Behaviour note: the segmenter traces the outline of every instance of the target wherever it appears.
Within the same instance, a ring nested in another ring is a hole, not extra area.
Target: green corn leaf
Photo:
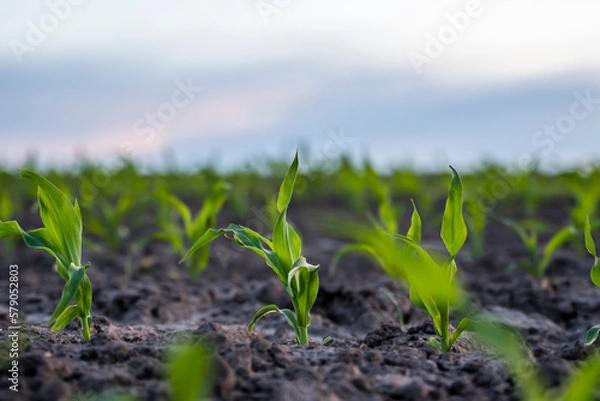
[[[411,202],[413,206],[413,212],[411,218],[411,224],[408,231],[407,236],[409,238],[418,244],[420,244],[422,235],[422,225],[421,218],[419,214],[418,210],[413,200],[411,198]]]
[[[287,267],[286,271],[290,269],[295,259],[293,260],[291,240],[289,235],[288,224],[286,220],[286,209],[280,213],[275,223],[273,234],[273,249],[278,256],[282,264]]]
[[[277,201],[277,209],[279,213],[282,213],[288,206],[291,200],[294,186],[296,180],[298,169],[298,152],[296,152],[294,160],[289,168],[280,188]]]
[[[463,191],[462,182],[460,177],[454,168],[450,166],[452,173],[452,178],[450,186],[449,193],[443,217],[441,232],[441,237],[451,256],[456,256],[466,241],[467,235],[467,229],[462,210],[463,204]]]
[[[586,218],[584,231],[585,237],[585,244],[588,251],[592,256],[597,257],[597,255],[596,246],[592,236],[592,232],[589,215],[587,215]]]
[[[503,218],[499,221],[511,228],[515,231],[522,241],[529,249],[532,243],[535,242],[537,247],[537,241],[532,241],[533,234],[530,235],[526,230],[526,229],[514,221],[507,218]]]
[[[298,329],[298,321],[294,312],[288,309],[280,309],[279,312],[283,314],[285,317],[288,324],[292,327],[293,327],[297,334],[298,334],[297,327]]]
[[[190,235],[192,223],[191,218],[191,213],[187,205],[184,204],[180,199],[173,195],[169,194],[163,194],[161,197],[162,200],[173,207],[180,215],[184,223],[185,230],[188,235]]]
[[[415,306],[429,314],[432,320],[437,335],[442,336],[441,323],[441,314],[434,300],[429,293],[420,291],[420,287],[415,285],[410,287],[409,292],[409,297],[411,301]]]
[[[288,275],[288,289],[295,307],[298,326],[307,328],[310,324],[310,311],[316,300],[319,286],[319,279],[318,274],[319,266],[308,264],[305,258],[301,257],[296,262]]]
[[[211,242],[217,238],[222,234],[228,230],[224,229],[210,229],[205,232],[203,236],[198,239],[184,256],[179,263],[181,263],[188,259],[189,257],[199,249],[207,245]]]
[[[292,265],[301,255],[302,248],[301,245],[301,240],[297,232],[286,222],[286,211],[284,210],[278,217],[275,224],[273,234],[273,249],[279,258],[279,259],[287,271],[291,270]]]
[[[230,225],[230,229],[237,227],[241,228],[241,229],[246,235],[255,237],[267,245],[269,249],[273,250],[274,248],[273,243],[268,239],[263,236],[257,232],[247,227],[241,226]]]
[[[441,266],[433,260],[431,256],[418,244],[405,236],[397,234],[393,236],[398,239],[406,245],[405,251],[395,255],[406,272],[410,286],[417,288],[420,297],[423,298],[427,293],[433,299],[435,303],[449,303],[453,304],[459,300],[461,295],[457,288],[452,283],[451,277],[446,266]]]
[[[600,258],[598,258],[596,250],[596,246],[592,236],[592,230],[590,222],[589,215],[587,215],[586,218],[584,230],[585,242],[586,247],[588,251],[595,259],[594,264],[592,268],[590,273],[590,277],[592,281],[596,286],[600,287]]]
[[[263,242],[270,248],[272,248],[272,243],[262,236],[254,231],[246,227],[232,224],[225,229],[209,229],[192,247],[179,263],[181,263],[185,261],[201,248],[205,246],[224,233],[232,233],[237,244],[258,254],[265,259],[268,266],[275,272],[282,283],[286,286],[287,280],[287,272],[278,257],[276,253],[271,250],[264,247]]]
[[[191,226],[190,233],[190,237],[194,240],[205,232],[209,228],[213,226],[216,222],[216,217],[226,200],[230,188],[227,184],[220,182],[214,186],[208,198],[204,202],[200,212]]]
[[[76,305],[70,305],[61,313],[56,320],[51,330],[51,331],[55,332],[62,329],[74,319],[78,316],[78,310]]]
[[[71,263],[67,255],[59,251],[59,246],[54,243],[54,239],[47,228],[41,228],[26,232],[22,230],[21,234],[24,241],[28,247],[38,249],[44,250],[57,259],[57,269],[60,275],[67,281],[69,280],[68,271],[68,267]]]
[[[256,253],[265,259],[265,261],[270,268],[275,272],[282,283],[286,286],[288,269],[283,265],[278,256],[273,250],[273,244],[255,231],[243,226],[230,225],[226,231],[229,232],[234,233],[234,239],[237,244]],[[263,244],[266,244],[268,248],[264,248]]]
[[[90,313],[92,305],[93,299],[93,293],[90,280],[86,274],[81,283],[79,288],[82,293],[81,300],[81,305],[82,313]],[[90,266],[89,262],[83,268],[85,272]],[[82,315],[86,317],[88,316]]]
[[[598,287],[600,287],[600,258],[596,257],[595,262],[592,268],[590,273],[590,277],[593,283]]]
[[[290,252],[294,261],[300,258],[302,254],[302,241],[300,236],[298,232],[294,229],[292,225],[288,224],[288,228],[290,243]]]
[[[67,307],[70,301],[74,298],[79,286],[85,275],[85,269],[71,264],[68,271],[69,279],[62,292],[61,299],[59,303],[51,317],[48,322],[48,325],[60,316],[64,311]]]
[[[16,222],[17,221],[10,221],[6,222],[0,221],[0,239],[5,238],[12,238],[21,236],[21,232],[20,228]]]
[[[570,241],[576,233],[576,229],[573,227],[567,227],[555,233],[549,241],[544,249],[543,256],[539,269],[539,275],[543,275],[544,272],[549,265],[552,257],[556,250]]]
[[[252,331],[257,321],[259,320],[266,315],[270,313],[276,312],[280,312],[279,308],[274,304],[270,304],[261,308],[254,316],[252,320],[248,326],[248,331]]]
[[[591,328],[587,333],[585,341],[585,345],[589,345],[593,344],[597,340],[600,335],[600,325],[596,325]]]
[[[214,358],[212,353],[207,346],[201,343],[194,343],[190,342],[177,344],[171,347],[168,352],[167,361],[167,375],[171,393],[170,398],[171,401],[204,401],[209,400],[212,390],[214,363]]]
[[[14,205],[9,196],[5,195],[3,195],[0,199],[0,221],[4,220],[8,220],[12,215],[14,211]]]
[[[82,225],[80,213],[78,206],[73,206],[65,195],[53,184],[43,177],[35,173],[28,171],[22,171],[21,176],[30,179],[38,185],[38,197],[40,208],[40,215],[48,236],[59,249],[55,249],[55,253],[63,253],[70,262],[80,266],[82,238]]]
[[[397,233],[397,221],[398,217],[396,211],[392,205],[390,200],[388,194],[383,194],[385,195],[381,195],[381,200],[379,206],[379,215],[384,227],[387,232],[392,233]]]
[[[450,348],[456,342],[463,332],[467,330],[471,327],[472,323],[472,320],[471,320],[467,318],[461,320],[456,328],[455,332],[451,335],[450,340],[450,344],[449,342]]]

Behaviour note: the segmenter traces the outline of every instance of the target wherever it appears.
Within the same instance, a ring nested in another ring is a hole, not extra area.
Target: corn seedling
[[[472,323],[471,329],[479,341],[484,345],[488,347],[505,361],[520,391],[520,399],[524,401],[592,401],[597,400],[598,392],[600,385],[600,353],[590,357],[571,373],[562,387],[558,389],[549,389],[545,384],[540,373],[532,361],[526,348],[517,333],[505,327],[486,321],[478,321]]]
[[[442,221],[440,236],[449,254],[448,258],[441,264],[437,263],[430,254],[420,246],[421,230],[421,221],[415,206],[413,217],[407,236],[396,234],[395,237],[406,244],[406,262],[411,301],[418,307],[426,312],[431,316],[436,332],[440,339],[430,338],[429,343],[444,352],[448,352],[463,332],[469,328],[471,321],[465,318],[460,321],[454,332],[450,334],[450,323],[449,319],[450,307],[462,302],[462,296],[461,291],[454,279],[457,271],[456,257],[466,242],[467,236],[467,228],[463,215],[463,188],[461,179],[458,173],[451,167],[452,177]]]
[[[228,185],[221,183],[216,184],[208,198],[205,201],[199,213],[193,218],[190,209],[179,199],[175,196],[170,194],[164,194],[161,198],[164,208],[171,209],[177,212],[181,220],[169,218],[171,216],[163,216],[159,221],[162,231],[154,235],[153,238],[168,242],[181,255],[185,254],[185,249],[195,243],[202,238],[205,233],[216,224],[216,216],[221,209],[226,199],[229,189]],[[190,255],[187,263],[191,273],[196,276],[202,272],[208,263],[210,252],[209,248],[205,247]],[[180,220],[184,223],[182,228]]]
[[[416,306],[425,311],[431,316],[436,332],[440,339],[430,338],[429,343],[444,352],[449,351],[454,343],[469,326],[470,321],[464,318],[458,325],[454,333],[450,333],[449,315],[451,306],[461,302],[461,291],[454,279],[457,269],[455,258],[467,239],[467,229],[463,216],[463,191],[462,182],[457,172],[452,168],[452,178],[442,222],[441,237],[450,255],[443,263],[438,263],[431,254],[421,247],[422,223],[419,213],[414,203],[410,226],[406,235],[385,232],[396,229],[395,219],[382,217],[383,223],[378,229],[364,236],[365,242],[349,245],[339,251],[334,260],[335,264],[349,252],[357,251],[365,253],[375,258],[392,278],[399,279],[409,286],[411,300]]]
[[[588,215],[586,218],[584,230],[585,236],[585,245],[588,251],[595,259],[594,264],[591,270],[590,276],[593,283],[598,287],[600,287],[600,259],[597,254],[597,249],[594,240],[592,236],[592,230],[589,217]],[[590,345],[594,343],[600,335],[600,324],[593,327],[589,330],[585,341],[586,345]]]
[[[310,311],[317,297],[319,282],[318,274],[319,266],[309,264],[302,255],[302,242],[300,236],[287,221],[287,213],[298,171],[298,153],[288,170],[279,190],[277,201],[278,216],[275,223],[271,240],[246,227],[233,224],[224,229],[210,229],[196,242],[185,256],[184,261],[222,234],[231,234],[237,244],[258,254],[264,258],[266,263],[276,274],[290,296],[294,310],[282,309],[273,304],[265,306],[258,311],[248,326],[248,330],[252,330],[256,322],[265,315],[272,312],[278,312],[284,315],[287,321],[294,329],[297,342],[302,345],[307,345],[309,341],[308,328],[311,322]]]
[[[533,226],[533,222],[518,223],[508,219],[502,219],[501,221],[516,232],[526,248],[528,253],[529,261],[520,263],[520,266],[531,274],[536,277],[542,277],[549,266],[553,256],[556,251],[571,240],[577,231],[573,226],[569,226],[560,230],[552,236],[544,248],[540,256],[538,249],[539,242],[538,239],[538,232],[537,228]]]
[[[91,310],[92,302],[92,288],[86,273],[91,264],[81,265],[82,238],[82,221],[80,209],[77,200],[73,206],[67,197],[53,184],[42,176],[25,170],[21,175],[37,184],[38,188],[38,201],[41,218],[45,227],[25,232],[16,221],[0,222],[0,238],[21,236],[28,247],[39,249],[43,249],[56,258],[56,269],[66,282],[60,301],[49,320],[48,325],[54,323],[52,331],[60,330],[76,318],[80,319],[82,327],[82,335],[86,340],[90,340],[90,329],[92,318]],[[76,305],[69,305],[74,298]]]
[[[130,231],[129,227],[125,224],[128,214],[135,205],[135,197],[131,194],[120,197],[114,206],[108,201],[103,199],[98,202],[99,210],[88,213],[86,221],[87,231],[100,239],[107,244],[110,251],[114,252],[118,252],[123,242],[129,235]]]

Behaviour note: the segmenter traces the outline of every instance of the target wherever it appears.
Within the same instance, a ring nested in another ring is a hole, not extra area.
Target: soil
[[[89,344],[82,340],[76,322],[53,334],[44,326],[62,292],[63,281],[52,269],[53,259],[42,252],[17,245],[14,253],[2,252],[0,265],[19,264],[21,338],[25,345],[19,356],[20,392],[8,391],[6,369],[1,370],[0,400],[52,401],[86,399],[86,395],[125,392],[146,400],[168,400],[168,389],[163,379],[165,350],[175,338],[200,337],[210,340],[218,353],[214,400],[375,400],[518,400],[518,393],[504,365],[478,348],[466,334],[449,353],[441,353],[426,342],[435,333],[426,315],[411,304],[404,289],[368,259],[358,255],[349,255],[333,277],[326,270],[334,254],[345,243],[315,230],[308,222],[316,219],[312,210],[298,206],[291,218],[304,234],[307,261],[322,265],[320,292],[312,313],[311,345],[296,346],[292,330],[281,316],[272,313],[259,322],[252,333],[245,326],[258,309],[268,303],[289,306],[287,295],[274,275],[258,256],[238,249],[225,238],[216,242],[208,269],[194,280],[165,244],[149,243],[141,256],[148,267],[127,281],[124,274],[126,255],[84,253],[84,260],[93,262],[88,272],[94,289],[93,337]],[[583,358],[598,349],[581,344],[589,327],[600,322],[600,290],[589,281],[590,259],[568,248],[559,251],[544,280],[537,279],[518,268],[509,272],[509,266],[526,255],[516,236],[493,220],[488,228],[485,256],[473,259],[466,248],[459,261],[459,275],[471,295],[473,304],[492,310],[520,331],[550,386],[559,386]],[[0,325],[7,328],[7,291],[0,292]],[[400,324],[396,307],[380,289],[389,289],[397,299],[406,323]],[[436,247],[441,244],[434,230],[425,234],[424,241]],[[8,272],[3,268],[0,286],[8,288]],[[322,339],[330,336],[332,340],[323,346]],[[559,210],[543,212],[560,216]],[[221,225],[230,221],[220,217]]]

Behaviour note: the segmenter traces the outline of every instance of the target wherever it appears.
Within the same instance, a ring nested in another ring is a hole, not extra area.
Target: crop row
[[[590,276],[593,283],[600,288],[600,261],[592,235],[596,225],[596,208],[599,195],[593,188],[599,188],[600,171],[590,171],[587,175],[567,174],[553,179],[565,181],[571,190],[571,224],[550,236],[540,251],[539,234],[548,228],[533,219],[515,221],[500,217],[494,210],[500,200],[519,196],[524,202],[524,216],[532,216],[544,196],[566,197],[564,193],[536,190],[533,185],[549,178],[535,173],[524,176],[515,173],[473,174],[464,181],[453,167],[442,215],[424,225],[417,205],[423,203],[427,216],[435,216],[435,203],[440,198],[442,174],[422,177],[403,171],[396,171],[383,179],[368,165],[360,172],[343,160],[337,171],[328,175],[341,178],[332,187],[360,211],[376,203],[378,216],[370,225],[331,221],[328,230],[348,233],[352,243],[339,250],[330,269],[333,275],[347,253],[358,251],[371,256],[387,274],[406,288],[412,303],[430,315],[436,334],[428,343],[443,352],[448,352],[466,330],[506,359],[527,400],[550,399],[533,367],[526,362],[525,350],[512,331],[491,321],[483,312],[472,308],[464,289],[457,278],[457,258],[467,241],[468,232],[475,238],[469,242],[472,255],[483,252],[485,227],[490,216],[498,219],[517,233],[528,253],[529,259],[520,266],[538,278],[543,276],[557,250],[568,243],[579,244],[579,251],[587,251],[595,258]],[[206,195],[200,211],[194,215],[186,203],[171,192],[178,181],[167,173],[156,183],[130,166],[120,171],[119,179],[106,175],[105,180],[117,179],[120,185],[99,184],[98,170],[81,170],[80,193],[90,217],[86,226],[110,251],[118,252],[130,231],[122,223],[138,203],[136,194],[151,193],[158,204],[158,231],[137,241],[138,246],[156,240],[168,242],[195,276],[199,275],[210,261],[210,243],[222,235],[233,240],[238,246],[261,256],[280,281],[290,298],[291,310],[272,304],[259,309],[250,321],[247,330],[252,330],[259,319],[269,313],[279,313],[293,329],[299,346],[309,344],[310,311],[318,296],[320,265],[309,263],[303,255],[303,241],[299,232],[288,220],[288,210],[294,191],[300,189],[303,197],[310,199],[312,186],[325,185],[327,174],[317,170],[299,178],[299,161],[297,153],[274,197],[259,188],[250,189],[267,203],[265,210],[273,232],[265,236],[249,226],[232,224],[224,228],[216,228],[217,216],[227,198],[242,197],[250,192],[236,191],[236,175],[230,176],[227,185],[216,173],[200,186]],[[94,241],[84,240],[82,211],[79,202],[71,203],[69,194],[58,187],[69,188],[76,176],[49,174],[50,180],[30,171],[22,171],[21,176],[32,181],[37,187],[38,209],[43,227],[28,231],[9,217],[18,213],[19,200],[32,194],[4,187],[0,203],[0,238],[21,238],[28,247],[44,250],[56,259],[56,270],[65,282],[61,296],[48,322],[56,332],[74,320],[79,320],[83,339],[90,340],[92,317],[92,285],[87,274],[90,264],[82,264],[83,245],[102,251]],[[560,394],[555,395],[557,400],[584,400],[593,398],[600,374],[600,356],[594,356],[575,372]],[[409,227],[405,234],[399,231],[398,220],[401,209],[394,205],[392,193],[414,193]],[[440,237],[445,247],[445,254],[429,249],[421,243],[424,227],[434,227],[441,219]],[[593,345],[600,333],[599,325],[590,328],[585,345]],[[466,202],[464,187],[470,182],[475,182],[479,189]],[[17,188],[13,176],[2,176],[0,180]],[[450,321],[451,314],[462,318],[454,328]],[[130,188],[126,193],[109,193],[115,188]],[[374,194],[373,198],[364,197],[365,188]],[[263,181],[257,175],[251,182],[257,185]],[[186,183],[192,188],[198,177]]]

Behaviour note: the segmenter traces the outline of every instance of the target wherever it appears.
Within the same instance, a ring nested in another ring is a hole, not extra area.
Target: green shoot
[[[228,185],[223,183],[219,183],[214,186],[211,193],[204,203],[199,213],[193,218],[190,209],[179,199],[175,195],[165,194],[161,197],[164,208],[176,211],[183,223],[182,228],[179,220],[174,219],[164,216],[159,221],[162,231],[154,235],[153,238],[162,240],[168,242],[180,255],[184,254],[186,248],[195,243],[211,228],[216,224],[216,217],[225,202],[229,189]],[[207,247],[202,249],[190,256],[187,263],[190,271],[194,276],[199,275],[207,266],[211,250]]]
[[[2,194],[4,195],[0,197],[0,220],[3,221],[7,221],[13,216],[15,208],[14,204],[8,194]]]
[[[297,343],[304,345],[309,344],[308,329],[311,322],[310,311],[317,297],[319,282],[318,274],[319,266],[309,264],[302,255],[302,242],[300,236],[287,221],[287,210],[292,197],[293,190],[298,170],[298,153],[289,168],[280,188],[277,203],[278,216],[274,225],[272,240],[267,239],[258,233],[246,227],[233,224],[224,229],[210,229],[196,242],[182,260],[186,260],[222,234],[232,234],[234,239],[237,244],[258,254],[264,258],[266,263],[275,273],[287,291],[291,299],[294,310],[282,309],[273,304],[265,306],[258,311],[248,326],[248,330],[252,330],[256,322],[265,315],[272,312],[278,312],[284,315],[287,321],[294,329]]]
[[[597,255],[597,250],[594,240],[592,236],[592,230],[589,216],[587,216],[585,222],[584,232],[585,240],[585,245],[588,251],[595,259],[594,264],[591,270],[590,277],[593,283],[598,287],[600,287],[600,259]],[[596,325],[589,330],[586,338],[585,345],[591,345],[596,341],[600,335],[600,325]]]
[[[127,215],[135,205],[135,199],[132,193],[119,198],[115,206],[108,201],[103,199],[98,202],[99,207],[98,211],[94,211],[90,213],[86,223],[87,231],[106,242],[110,251],[114,252],[118,252],[122,242],[126,239],[129,234],[128,227],[124,225]]]
[[[522,341],[518,340],[518,334],[507,328],[485,321],[478,321],[473,323],[471,329],[481,343],[490,348],[505,360],[521,392],[521,399],[525,401],[594,401],[600,384],[600,355],[598,354],[589,358],[573,371],[562,387],[557,391],[548,389],[544,384],[540,373],[528,356],[528,352]]]
[[[508,219],[502,219],[501,221],[516,232],[528,251],[529,261],[520,263],[519,265],[535,277],[543,277],[550,263],[555,252],[561,247],[570,241],[577,232],[573,226],[569,226],[562,229],[553,235],[545,246],[542,254],[540,255],[538,249],[538,232],[536,228],[531,226],[529,227],[524,223],[520,224]]]
[[[29,231],[22,229],[16,221],[0,222],[0,238],[13,237],[22,237],[27,246],[38,249],[43,249],[55,257],[57,270],[66,282],[60,301],[49,320],[48,325],[54,323],[51,331],[57,331],[63,328],[75,318],[79,318],[82,326],[82,334],[86,341],[90,339],[90,328],[92,320],[91,308],[92,304],[92,288],[86,272],[90,266],[89,262],[84,267],[81,263],[82,241],[82,221],[80,209],[77,201],[73,206],[67,197],[54,185],[49,181],[41,176],[32,172],[25,171],[20,174],[38,185],[38,201],[41,218],[45,227]],[[75,306],[69,303],[75,298]]]
[[[211,351],[206,345],[199,343],[182,343],[171,346],[167,358],[167,378],[170,385],[171,395],[169,399],[172,401],[209,401],[212,390],[213,378],[213,356]]]
[[[391,219],[386,219],[381,211],[390,208],[380,207],[380,213],[383,223],[375,230],[357,230],[361,242],[345,246],[335,256],[332,266],[336,266],[340,259],[349,253],[356,251],[368,254],[375,259],[392,278],[397,279],[409,286],[411,301],[430,315],[440,341],[434,338],[430,339],[430,344],[445,352],[449,351],[454,343],[468,327],[471,321],[463,319],[451,335],[449,317],[450,307],[461,301],[461,292],[454,280],[457,269],[455,258],[466,242],[467,230],[462,211],[463,203],[463,191],[462,182],[457,172],[452,168],[452,177],[441,228],[441,237],[449,253],[449,258],[440,264],[426,251],[420,245],[422,234],[422,220],[414,202],[410,228],[406,235],[387,233],[386,228],[396,228]]]
[[[452,171],[452,177],[443,217],[440,236],[450,256],[442,264],[438,264],[419,244],[421,233],[421,225],[420,218],[413,218],[408,236],[396,235],[394,236],[406,244],[406,263],[410,288],[410,298],[415,305],[428,313],[432,319],[437,334],[440,339],[431,338],[429,343],[444,352],[448,352],[463,332],[469,328],[471,321],[465,318],[460,321],[454,332],[450,334],[450,326],[449,315],[451,306],[461,302],[461,293],[454,279],[457,271],[456,257],[466,242],[467,236],[467,228],[463,215],[463,188],[461,178],[454,168],[450,167]],[[415,207],[414,216],[418,214]]]

